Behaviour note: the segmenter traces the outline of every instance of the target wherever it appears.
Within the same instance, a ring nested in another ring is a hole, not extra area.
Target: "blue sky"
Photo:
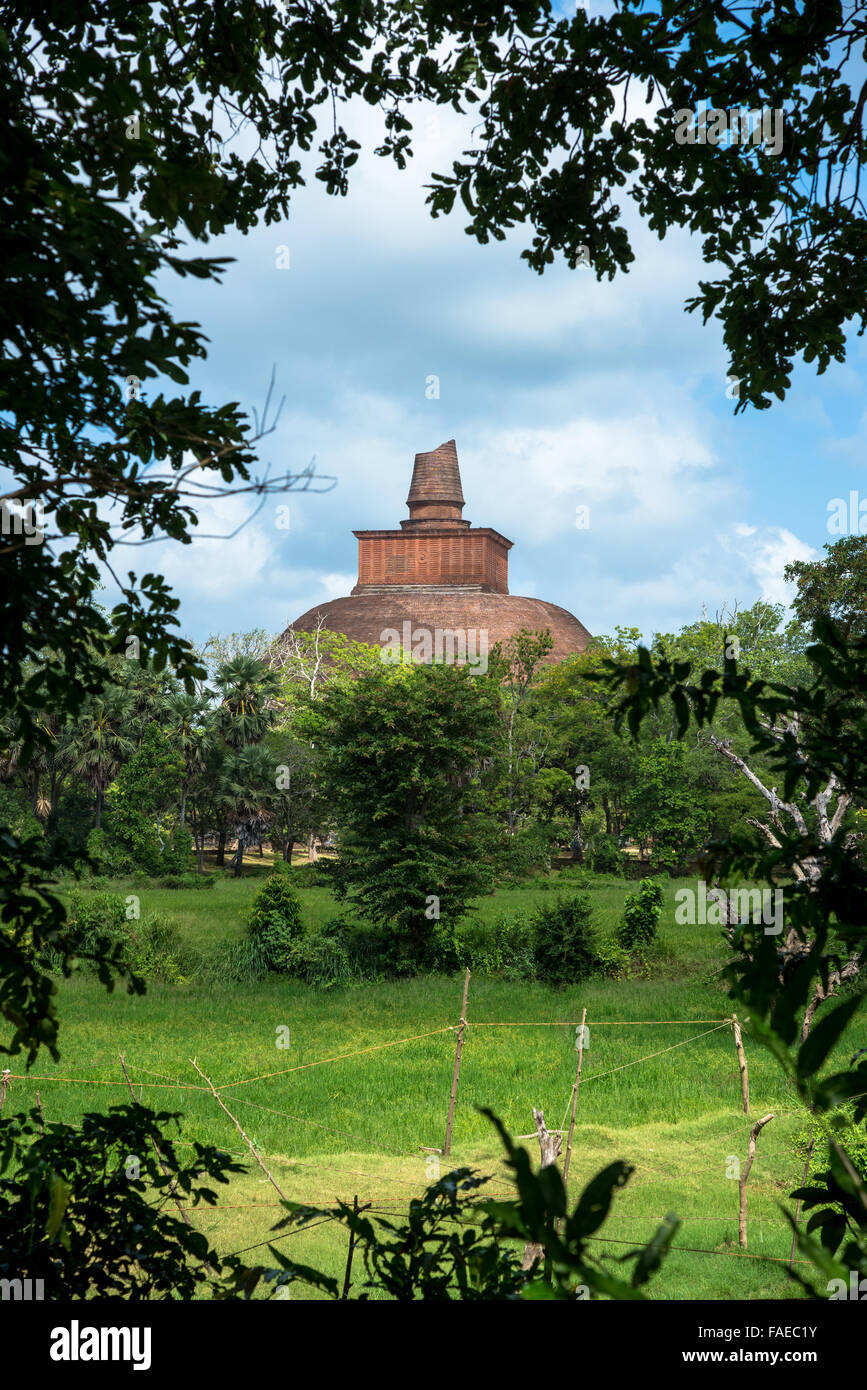
[[[596,634],[629,624],[649,633],[670,630],[727,604],[786,599],[781,570],[790,559],[817,556],[827,540],[828,501],[865,486],[865,343],[852,337],[847,361],[818,378],[811,366],[798,367],[786,402],[734,417],[720,328],[682,309],[705,268],[698,241],[678,232],[661,242],[641,224],[628,199],[622,201],[636,259],[629,274],[599,284],[591,272],[554,265],[540,278],[518,258],[528,234],[519,229],[504,242],[480,246],[463,232],[463,210],[433,221],[425,206],[423,184],[465,146],[461,118],[447,111],[418,119],[416,157],[404,173],[366,151],[354,170],[348,198],[329,198],[314,179],[296,195],[288,222],[210,242],[208,254],[235,256],[220,286],[173,280],[162,287],[179,317],[198,320],[211,341],[207,363],[196,365],[191,382],[211,401],[261,406],[272,367],[286,401],[277,430],[261,447],[274,472],[304,468],[315,455],[317,470],[339,479],[330,493],[275,497],[233,540],[159,543],[145,553],[180,595],[182,628],[191,638],[261,627],[277,632],[317,602],[348,593],[357,576],[354,529],[397,526],[404,515],[413,456],[453,437],[457,440],[468,518],[511,538],[510,589],[568,607]],[[229,533],[251,509],[247,499],[228,499],[201,513],[201,531]],[[378,118],[363,107],[343,122],[368,150],[376,143]],[[279,529],[277,507],[290,502],[291,529]],[[574,526],[578,505],[590,506],[589,529]],[[280,246],[289,246],[290,269],[278,268]],[[439,376],[439,399],[428,398],[426,382]]]

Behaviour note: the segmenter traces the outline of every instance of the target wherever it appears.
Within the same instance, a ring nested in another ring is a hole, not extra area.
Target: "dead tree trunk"
[[[555,1165],[562,1149],[562,1136],[559,1132],[551,1133],[546,1128],[543,1111],[533,1108],[533,1114],[539,1138],[541,1154],[541,1167]],[[528,1242],[525,1247],[522,1260],[522,1270],[528,1270],[538,1261],[544,1258],[544,1248],[540,1243]]]

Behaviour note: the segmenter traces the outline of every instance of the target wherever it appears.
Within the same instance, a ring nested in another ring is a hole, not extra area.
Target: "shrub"
[[[167,1112],[154,1113],[144,1104],[113,1105],[107,1114],[88,1113],[73,1127],[54,1121],[44,1125],[35,1106],[28,1114],[4,1115],[0,1121],[3,1168],[0,1174],[0,1276],[44,1280],[46,1291],[62,1290],[69,1299],[192,1299],[199,1293],[213,1293],[214,1280],[243,1269],[237,1256],[223,1256],[209,1246],[208,1238],[176,1216],[174,1204],[165,1199],[168,1181],[190,1206],[216,1201],[214,1188],[245,1168],[209,1145],[192,1142],[190,1159],[180,1158],[172,1129],[181,1116]]]
[[[309,986],[326,989],[351,983],[359,978],[358,972],[347,948],[347,944],[341,933],[325,931],[295,942],[290,951],[289,973]]]
[[[68,924],[74,931],[77,951],[84,952],[94,951],[98,936],[107,936],[116,942],[123,938],[126,925],[126,908],[124,898],[119,894],[107,892],[90,893],[83,895],[73,890],[70,896],[67,913]],[[89,971],[94,968],[90,961],[81,961],[82,968]]]
[[[535,873],[547,873],[551,867],[552,848],[550,831],[540,824],[530,824],[509,836],[498,858],[499,876],[511,882],[517,882],[531,878]]]
[[[284,873],[291,877],[292,882],[300,887],[327,886],[332,882],[328,867],[336,861],[330,860],[325,860],[307,863],[290,868],[282,858],[274,858],[274,871]]]
[[[90,893],[85,896],[73,891],[68,905],[68,921],[75,933],[77,951],[83,953],[94,950],[99,936],[106,937],[121,949],[122,959],[136,975],[148,980],[172,984],[185,982],[195,972],[196,956],[183,946],[174,923],[163,914],[152,913],[139,920],[127,918],[126,901],[122,895],[110,893]],[[44,962],[48,969],[60,968],[60,955],[50,949],[44,953]],[[92,973],[95,968],[90,960],[84,959],[79,963],[85,972]]]
[[[614,874],[620,877],[624,877],[624,857],[620,850],[617,840],[613,836],[605,834],[599,837],[588,855],[588,866],[596,873]]]
[[[290,970],[293,946],[303,933],[300,902],[290,883],[288,874],[280,869],[268,877],[254,899],[248,922],[250,938],[261,950],[270,970],[286,973]]]
[[[81,894],[76,890],[72,890],[67,907],[67,925],[74,941],[74,953],[78,958],[79,968],[87,973],[95,973],[97,968],[87,955],[98,951],[100,940],[105,944],[106,938],[115,948],[122,942],[126,923],[124,898],[118,894],[106,892]],[[63,953],[47,943],[39,954],[39,962],[45,970],[60,972],[63,964]]]
[[[546,983],[561,986],[582,980],[599,968],[599,960],[592,920],[592,908],[589,894],[581,893],[569,898],[560,896],[552,903],[538,907],[532,919],[537,978]]]
[[[198,980],[202,985],[219,984],[228,982],[247,984],[258,983],[266,979],[271,972],[269,960],[261,943],[248,936],[234,942],[223,943],[207,953],[203,958],[197,973]]]
[[[469,967],[473,973],[498,975],[507,980],[535,979],[536,970],[531,923],[526,913],[517,912],[509,916],[503,912],[490,922],[468,917],[461,922],[456,933],[456,946],[458,961],[461,968]]]
[[[661,913],[663,898],[662,889],[654,879],[649,878],[642,881],[637,894],[629,894],[626,899],[622,918],[615,932],[617,942],[625,951],[633,950],[648,946],[656,940],[658,919]]]
[[[326,989],[354,984],[363,980],[380,980],[383,976],[383,965],[386,943],[380,930],[341,916],[328,920],[319,932],[295,941],[291,949],[288,970],[291,975],[312,987]]]
[[[623,856],[623,876],[628,880],[632,881],[639,880],[643,881],[647,874],[648,866],[646,862],[631,856]]]
[[[630,958],[629,953],[612,938],[602,938],[599,942],[597,948],[599,969],[605,975],[615,979],[625,978],[629,976]]]
[[[125,955],[134,972],[147,980],[169,984],[184,983],[195,971],[195,957],[182,944],[175,924],[162,913],[151,913],[140,920],[124,921]]]
[[[837,1123],[832,1125],[825,1117],[814,1116],[812,1124],[801,1129],[792,1141],[794,1150],[800,1160],[805,1159],[810,1149],[811,1137],[813,1145],[807,1179],[809,1185],[831,1165],[831,1139],[832,1135],[845,1149],[862,1182],[867,1184],[867,1137],[863,1125],[855,1123],[855,1107],[851,1103],[839,1106],[836,1115]]]
[[[93,875],[102,879],[105,875],[121,876],[129,872],[133,867],[134,862],[132,856],[117,844],[110,843],[104,829],[94,829],[87,835],[86,846],[86,853],[90,861]]]
[[[587,867],[582,865],[567,865],[558,871],[556,878],[549,881],[546,886],[555,887],[561,890],[565,888],[578,890],[599,886],[598,879],[594,873]]]
[[[193,872],[166,875],[158,880],[158,885],[163,888],[172,889],[193,889],[202,890],[213,889],[216,881],[214,876],[210,874],[200,874]]]

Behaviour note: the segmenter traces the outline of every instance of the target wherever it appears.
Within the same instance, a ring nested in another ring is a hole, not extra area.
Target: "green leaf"
[[[49,1207],[45,1229],[49,1240],[53,1240],[60,1227],[72,1196],[72,1185],[55,1172],[51,1173],[49,1180]]]
[[[568,1232],[571,1239],[581,1239],[593,1233],[602,1225],[609,1211],[614,1193],[625,1185],[634,1168],[621,1161],[616,1161],[597,1174],[585,1188],[574,1211],[568,1220]]]
[[[798,1050],[796,1064],[797,1073],[800,1077],[805,1078],[816,1074],[841,1037],[850,1020],[862,1006],[862,996],[856,993],[840,1002],[814,1025],[808,1037]]]

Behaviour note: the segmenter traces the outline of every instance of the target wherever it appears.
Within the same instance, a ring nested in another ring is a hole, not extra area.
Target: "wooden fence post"
[[[744,1114],[749,1115],[749,1091],[747,1065],[742,1039],[741,1028],[737,1016],[733,1014],[732,1019],[740,1076]]]
[[[469,983],[471,972],[467,967],[464,982],[461,1016],[457,1034],[456,1052],[448,1111],[445,1141],[443,1153],[447,1157],[450,1153],[454,1110],[458,1084],[467,1013]]]
[[[7,1068],[0,1073],[0,1112],[1,1114],[6,1095],[7,1088],[11,1083],[11,1069]]]
[[[747,1248],[747,1225],[746,1186],[749,1174],[753,1163],[758,1135],[764,1126],[774,1118],[774,1113],[769,1113],[753,1125],[750,1134],[747,1160],[742,1170],[739,1187],[739,1244],[741,1248]]]
[[[545,1124],[543,1111],[533,1108],[533,1114],[538,1133],[541,1155],[541,1168],[555,1165],[562,1148],[562,1135],[559,1131],[549,1132]],[[544,1248],[540,1243],[528,1242],[525,1247],[522,1259],[522,1270],[528,1270],[539,1260],[544,1258]]]
[[[207,1084],[212,1094],[218,1103],[236,1127],[250,1150],[255,1160],[283,1201],[289,1200],[263,1161],[255,1147],[236,1118],[225,1104],[210,1079],[197,1064],[196,1059],[189,1059],[191,1064]]]
[[[584,1042],[585,1024],[587,1011],[585,1006],[582,1012],[578,1049],[578,1059],[576,1075],[572,1090],[570,1123],[568,1133],[563,1173],[563,1183],[568,1195],[567,1182],[571,1156],[572,1143],[576,1114],[578,1089],[580,1081]],[[558,1223],[558,1234],[562,1231],[562,1218]]]

